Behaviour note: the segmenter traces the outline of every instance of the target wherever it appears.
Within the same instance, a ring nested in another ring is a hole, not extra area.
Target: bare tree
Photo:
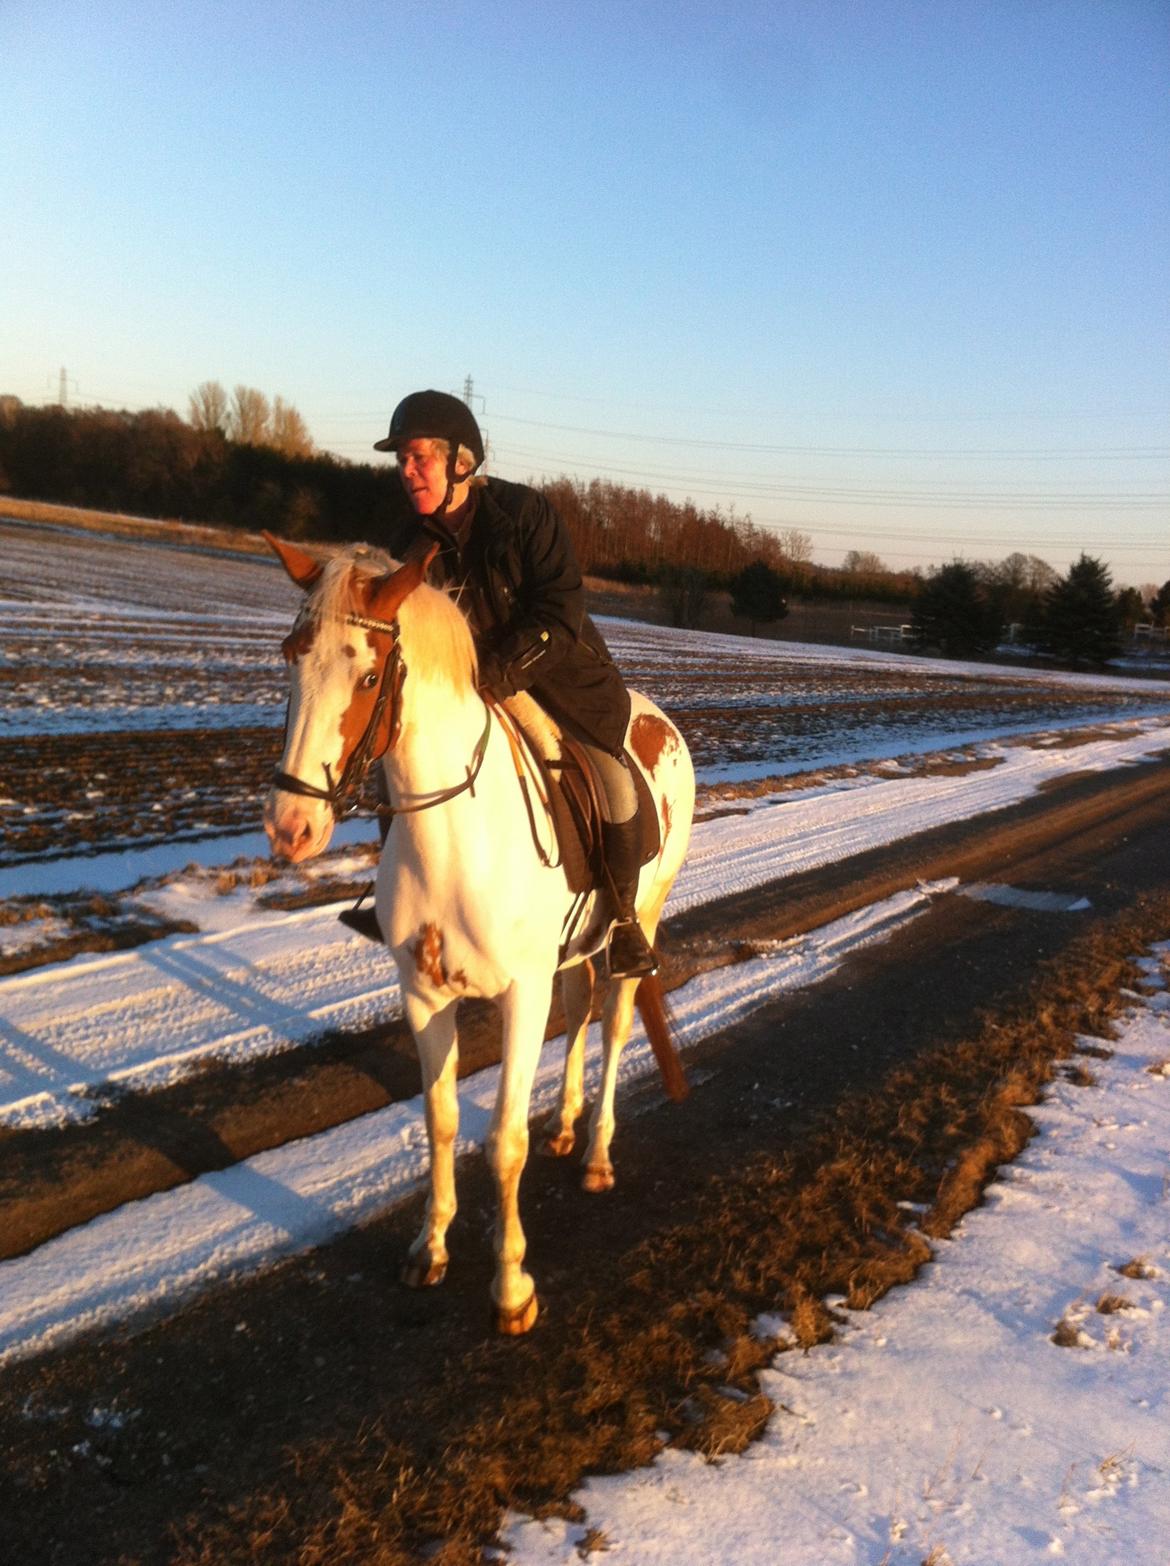
[[[812,557],[812,539],[810,535],[796,528],[790,527],[778,531],[775,536],[782,558],[794,564],[808,563]]]
[[[209,380],[200,384],[189,396],[189,423],[194,429],[206,431],[217,430],[227,433],[229,408],[227,394],[221,383]]]
[[[314,450],[308,428],[302,416],[295,406],[285,402],[278,394],[273,401],[268,427],[268,443],[284,455],[297,458],[310,456]]]
[[[848,575],[868,578],[885,574],[888,569],[879,556],[874,552],[851,549],[846,554],[843,561],[843,569]]]
[[[238,384],[234,389],[229,419],[228,432],[232,439],[242,444],[263,445],[268,443],[269,435],[270,407],[267,397],[257,389]]]

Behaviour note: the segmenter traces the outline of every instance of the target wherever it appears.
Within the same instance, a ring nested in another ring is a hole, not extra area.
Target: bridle
[[[392,818],[395,814],[413,813],[438,806],[466,791],[474,792],[474,785],[483,763],[491,731],[491,708],[487,708],[485,727],[475,746],[465,780],[417,804],[397,805],[362,797],[367,774],[371,764],[396,746],[401,727],[401,696],[408,670],[401,648],[399,622],[372,618],[350,612],[344,623],[391,636],[392,644],[383,666],[377,697],[362,736],[344,764],[339,778],[334,782],[328,762],[323,764],[327,787],[321,788],[277,767],[272,774],[273,784],[282,791],[327,802],[337,822],[349,817],[364,805],[381,817]],[[386,743],[375,751],[379,731],[388,703],[391,711]]]

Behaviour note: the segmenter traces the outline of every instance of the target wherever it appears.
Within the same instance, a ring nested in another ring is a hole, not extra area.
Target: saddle
[[[571,891],[582,896],[605,885],[601,830],[602,818],[600,785],[585,748],[570,735],[525,691],[505,699],[500,705],[525,743],[528,758],[536,775],[541,796],[553,824],[560,863]],[[646,864],[658,855],[661,845],[658,815],[649,785],[627,748],[626,762],[635,784],[641,848],[640,864]],[[525,786],[531,816],[532,806]],[[534,838],[538,832],[533,818]]]

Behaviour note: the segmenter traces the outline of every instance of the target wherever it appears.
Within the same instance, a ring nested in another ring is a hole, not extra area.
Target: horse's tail
[[[667,1094],[674,1102],[680,1102],[689,1094],[689,1088],[675,1042],[673,1026],[661,982],[655,975],[641,978],[636,989],[634,999],[661,1073]]]

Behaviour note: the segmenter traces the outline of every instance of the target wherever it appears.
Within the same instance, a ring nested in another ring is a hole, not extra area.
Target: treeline
[[[979,657],[991,653],[1006,635],[1011,642],[1067,664],[1102,668],[1121,651],[1125,640],[1139,626],[1164,631],[1170,621],[1170,581],[1146,598],[1132,586],[1116,591],[1106,564],[1083,553],[1062,577],[1038,557],[1015,554],[997,566],[976,566],[958,559],[938,569],[925,579],[913,608],[912,635],[917,648],[956,657]]]
[[[890,571],[875,553],[852,551],[838,569],[813,564],[811,538],[797,529],[768,530],[722,507],[704,508],[605,480],[556,479],[541,486],[562,513],[587,573],[656,586],[672,623],[701,626],[717,592],[729,592],[734,612],[757,625],[781,618],[788,598],[858,600],[901,606],[912,619],[919,646],[965,656],[987,652],[1005,634],[1067,660],[1100,663],[1136,624],[1164,628],[1170,618],[1170,583],[1147,605],[1133,588],[1116,594],[1101,563],[1081,562],[1070,582],[1037,557],[1018,553],[993,566],[953,562],[932,574]],[[166,408],[141,412],[27,406],[13,396],[0,396],[0,490],[26,499],[276,533],[302,540],[378,542],[392,513],[408,505],[391,466],[349,462],[315,451],[297,410],[243,386],[230,397],[217,382],[205,382],[191,395],[189,420]]]
[[[139,412],[28,406],[13,396],[0,397],[0,492],[37,500],[255,530],[262,527],[298,539],[377,541],[391,510],[406,503],[392,469],[314,452],[300,416],[278,397],[272,404],[252,388],[237,387],[230,397],[217,382],[205,382],[191,395],[189,420],[166,408]],[[916,574],[887,572],[875,555],[861,555],[839,571],[811,563],[811,538],[797,529],[769,530],[718,506],[709,509],[597,478],[587,483],[564,477],[541,485],[564,517],[585,571],[631,582],[660,583],[681,573],[707,591],[726,589],[751,562],[762,561],[775,571],[789,596],[907,602],[918,589]]]
[[[217,524],[251,530],[264,528],[293,537],[336,540],[373,536],[398,486],[387,469],[347,463],[321,453],[295,456],[251,439],[232,440],[220,427],[196,427],[169,410],[125,411],[29,407],[10,397],[0,399],[0,491],[25,498],[161,518]]]
[[[915,572],[888,572],[874,556],[863,556],[861,569],[835,569],[811,563],[812,539],[798,529],[767,529],[720,507],[702,509],[689,500],[681,504],[645,489],[635,489],[601,479],[585,482],[564,477],[541,485],[565,519],[584,568],[593,574],[642,583],[660,582],[681,572],[696,573],[708,590],[727,589],[747,566],[760,561],[776,574],[783,592],[808,598],[864,598],[904,604],[917,592],[919,580]]]

